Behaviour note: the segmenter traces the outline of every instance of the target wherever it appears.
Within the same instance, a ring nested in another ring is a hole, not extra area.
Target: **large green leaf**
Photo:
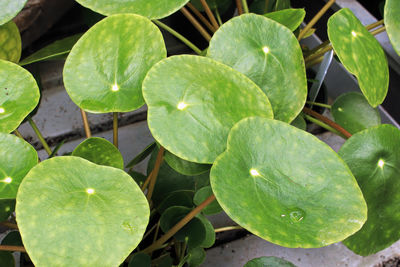
[[[96,137],[92,137],[87,139],[78,145],[72,153],[72,155],[86,159],[94,163],[101,165],[109,166],[122,169],[124,168],[124,163],[123,158],[119,150],[110,142],[103,138]]]
[[[400,10],[400,1],[396,0],[386,0],[386,3],[384,9],[384,20],[386,28],[386,30],[392,45],[399,56],[400,54],[400,22],[399,18]]]
[[[39,101],[40,95],[39,89],[34,78],[28,71],[13,63],[6,61],[0,60],[0,132],[4,132],[9,133],[15,130],[30,112],[34,110]]]
[[[100,13],[104,15],[110,15],[124,13],[133,13],[141,15],[147,17],[151,19],[157,19],[165,17],[173,13],[178,10],[190,0],[122,0],[76,0],[82,5],[91,9],[96,12]]]
[[[15,17],[19,11],[21,11],[27,1],[28,0],[3,0],[1,1],[0,18],[0,25],[1,25],[9,21]]]
[[[52,158],[42,162],[31,170],[23,181],[18,191],[16,209],[17,221],[24,245],[31,259],[36,266],[118,266],[140,242],[149,220],[149,208],[147,200],[140,189],[128,174],[119,169],[94,164],[82,158],[70,156]]]
[[[227,150],[216,160],[211,170],[211,183],[213,191],[219,203],[224,210],[234,221],[254,234],[271,242],[286,247],[299,247],[308,248],[325,246],[340,241],[359,230],[366,220],[367,208],[361,192],[352,174],[347,166],[330,147],[311,134],[279,121],[264,118],[255,117],[245,119],[234,126],[229,134]]]
[[[291,30],[291,31],[295,31],[300,25],[303,21],[306,14],[306,13],[304,9],[284,9],[282,10],[273,12],[265,14],[264,16],[273,20],[285,26]]]
[[[38,163],[38,156],[36,150],[28,143],[22,139],[10,134],[0,133],[0,199],[12,199],[16,198],[17,192],[21,182],[29,171],[33,167]]]
[[[272,119],[273,113],[268,99],[256,85],[242,74],[228,67],[209,58],[188,55],[169,57],[155,65],[149,72],[143,83],[143,95],[148,106],[148,124],[153,137],[168,150],[179,157],[186,160],[199,163],[212,163],[219,154],[225,150],[227,136],[231,127],[241,119],[250,116],[264,116]]]
[[[21,38],[19,30],[15,23],[12,21],[0,26],[0,59],[6,60],[11,62],[18,63],[21,56]]]
[[[331,112],[336,122],[343,127],[352,134],[358,132],[367,128],[379,125],[381,123],[381,119],[380,114],[377,108],[372,108],[368,102],[362,94],[355,92],[350,92],[345,94],[344,94],[337,98],[332,106]]]
[[[46,60],[50,60],[59,59],[61,56],[66,55],[69,53],[74,45],[79,39],[82,35],[83,34],[77,34],[57,41],[41,49],[29,56],[24,59],[18,64],[22,66],[37,62]]]
[[[373,254],[389,246],[393,243],[400,239],[400,181],[399,177],[400,169],[400,131],[392,125],[383,125],[365,130],[354,135],[347,141],[339,151],[339,155],[343,158],[350,168],[357,180],[366,200],[368,208],[368,220],[359,232],[358,232],[344,241],[345,245],[356,253],[362,255],[368,255]]]
[[[299,114],[305,103],[307,94],[307,84],[303,56],[300,46],[296,38],[290,30],[284,26],[274,21],[263,16],[252,14],[246,14],[233,19],[226,23],[216,32],[211,40],[207,55],[208,56],[233,68],[244,74],[255,82],[264,92],[270,100],[273,108],[275,118],[287,122],[291,122]]]
[[[361,90],[367,99],[371,106],[375,107],[383,102],[387,94],[389,82],[389,73],[387,60],[384,52],[378,41],[375,38],[362,24],[352,12],[350,9],[346,8],[335,13],[328,21],[328,35],[334,49],[340,60],[347,70],[357,77]]]
[[[247,262],[244,266],[245,267],[296,267],[296,265],[295,265],[290,262],[283,259],[271,256],[269,257],[261,257],[253,259]]]
[[[147,72],[154,64],[166,56],[166,50],[162,35],[158,28],[149,19],[133,14],[121,14],[106,18],[95,25],[81,37],[71,51],[66,61],[64,71],[64,83],[69,96],[78,106],[87,111],[95,113],[118,112],[126,112],[134,110],[142,106],[144,102],[141,91],[142,82]]]

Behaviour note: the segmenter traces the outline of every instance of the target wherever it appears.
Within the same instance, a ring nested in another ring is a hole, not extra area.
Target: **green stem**
[[[216,17],[218,22],[220,26],[223,24],[220,14],[218,10],[218,8],[216,8],[215,11]]]
[[[118,149],[118,112],[113,112],[113,142],[116,148],[117,147]]]
[[[42,144],[44,148],[49,156],[52,154],[52,150],[51,149],[45,140],[43,136],[35,123],[30,116],[29,118],[28,116],[28,122],[32,128]]]
[[[311,122],[325,129],[342,137],[346,139],[348,139],[345,136],[338,131],[332,127],[306,114],[304,114],[305,118]]]
[[[183,36],[165,24],[157,20],[153,20],[153,22],[161,28],[165,30],[174,36],[181,41],[195,52],[199,55],[201,55],[202,51],[196,46],[191,42]]]
[[[15,135],[24,140],[24,138],[20,132],[16,129],[14,132]]]
[[[322,107],[330,109],[332,108],[332,106],[327,104],[315,102],[309,101],[305,102],[310,105],[313,105]]]
[[[244,13],[249,13],[249,8],[248,7],[247,0],[242,0],[243,7]]]
[[[228,227],[224,227],[215,229],[215,233],[226,231],[237,230],[243,229],[243,227],[239,226],[226,226]]]

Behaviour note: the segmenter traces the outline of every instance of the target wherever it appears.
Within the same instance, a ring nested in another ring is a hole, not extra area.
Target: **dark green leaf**
[[[213,192],[211,188],[211,186],[207,186],[198,190],[195,195],[193,199],[193,201],[197,206],[199,205],[209,197],[213,194]],[[221,212],[222,210],[221,206],[219,205],[218,201],[215,200],[202,210],[203,213],[207,215],[215,214]]]
[[[151,267],[151,257],[147,254],[141,253],[137,253],[139,254],[134,254],[134,255],[131,259],[128,265],[128,267]]]
[[[245,267],[296,267],[296,265],[295,265],[290,262],[283,259],[271,256],[269,257],[261,257],[253,259],[248,262],[243,266]]]
[[[216,237],[215,230],[213,226],[209,220],[204,216],[200,214],[199,213],[196,217],[202,222],[205,228],[206,232],[204,241],[201,243],[200,247],[205,248],[209,248],[213,246],[215,242]]]
[[[196,267],[201,265],[204,261],[206,257],[206,253],[203,248],[197,247],[199,248],[194,248],[189,250],[188,253],[187,264],[188,262],[189,267]]]
[[[265,14],[264,16],[273,20],[285,26],[291,30],[292,31],[296,30],[300,25],[303,21],[306,13],[304,9],[285,9],[283,10],[277,11]]]
[[[0,199],[0,221],[6,221],[14,211],[15,209],[15,199]]]
[[[194,206],[193,203],[193,199],[194,191],[186,190],[182,190],[180,191],[176,191],[169,194],[168,194],[157,208],[158,212],[161,214],[167,209],[172,206],[181,206],[191,208]]]
[[[13,232],[9,232],[4,238],[1,243],[2,245],[19,246],[23,246],[23,243],[19,232],[17,231],[11,231]]]
[[[400,10],[400,2],[397,0],[386,0],[386,3],[384,9],[384,21],[386,28],[386,30],[392,45],[399,56],[400,54],[400,22],[399,18]]]
[[[307,127],[307,125],[303,115],[301,114],[299,114],[291,123],[291,125],[305,131]]]
[[[126,165],[126,168],[132,168],[136,165],[141,162],[149,156],[152,152],[156,146],[156,143],[154,142],[149,145],[133,159]]]
[[[14,257],[13,256],[11,252],[7,251],[0,251],[0,266],[5,267],[14,267],[15,265]]]
[[[187,161],[176,156],[170,152],[169,151],[165,151],[164,155],[164,159],[170,167],[171,167],[176,171],[185,175],[192,176],[198,175],[206,172],[210,170],[211,166],[210,164],[201,164],[193,162]]]
[[[11,62],[18,63],[21,56],[21,38],[19,30],[15,23],[13,21],[9,21],[9,22],[5,24],[0,26],[0,59],[6,60]]]

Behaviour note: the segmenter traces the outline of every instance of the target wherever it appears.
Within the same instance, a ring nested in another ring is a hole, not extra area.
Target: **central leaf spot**
[[[12,178],[10,177],[6,177],[3,181],[3,182],[8,184],[12,182]]]
[[[358,36],[356,35],[358,34],[354,31],[351,32],[354,37]]]
[[[119,87],[117,83],[115,83],[112,87],[112,91],[115,91],[113,92],[119,91]]]
[[[187,103],[181,102],[179,104],[178,102],[177,108],[180,110],[186,109],[185,108],[189,105],[185,104]]]
[[[250,169],[250,174],[253,176],[260,176],[260,173],[255,169]]]
[[[380,159],[378,162],[378,166],[381,168],[383,168],[385,164],[384,160]]]
[[[4,113],[5,111],[5,109],[1,107],[0,108],[0,114]]]
[[[93,188],[89,188],[85,191],[89,194],[94,194],[95,190]]]
[[[269,47],[265,46],[264,48],[263,46],[263,50],[265,54],[268,54],[270,51]]]

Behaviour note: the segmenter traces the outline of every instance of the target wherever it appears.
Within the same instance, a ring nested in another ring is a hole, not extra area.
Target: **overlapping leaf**
[[[400,55],[400,22],[399,18],[400,10],[400,2],[397,0],[386,0],[386,3],[384,9],[384,20],[386,28],[387,33],[392,44],[396,52]]]
[[[15,23],[12,21],[0,26],[0,59],[6,60],[11,62],[18,63],[21,56],[21,38],[19,30]]]
[[[2,25],[14,18],[22,9],[27,1],[28,0],[2,0],[1,4],[0,15],[0,25]]]
[[[300,25],[303,21],[306,13],[304,9],[284,9],[282,10],[273,12],[265,14],[264,16],[273,20],[285,26],[291,30],[291,31],[295,31]]]

